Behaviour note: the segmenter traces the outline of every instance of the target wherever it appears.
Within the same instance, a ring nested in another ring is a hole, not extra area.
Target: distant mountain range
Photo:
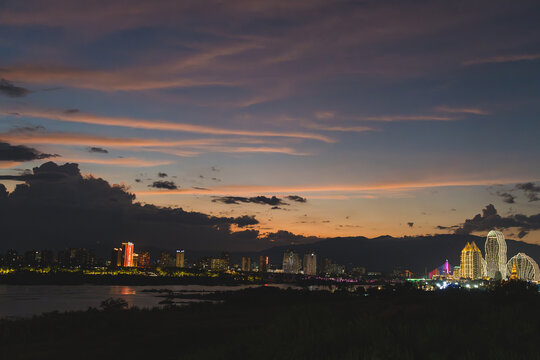
[[[251,256],[254,262],[260,254],[268,255],[272,264],[281,264],[284,252],[288,249],[296,250],[302,257],[305,252],[313,251],[317,254],[319,262],[324,258],[330,258],[335,262],[349,267],[356,266],[364,266],[369,271],[391,272],[396,267],[407,269],[422,275],[426,270],[430,271],[444,263],[447,258],[451,265],[459,265],[461,251],[468,242],[475,241],[485,257],[485,238],[472,235],[463,235],[450,234],[442,235],[396,238],[389,236],[383,236],[371,239],[364,237],[347,237],[331,238],[308,244],[273,247],[264,251],[248,253],[232,253],[232,261],[237,262],[243,256]],[[519,241],[507,240],[507,253],[508,259],[522,251],[537,261],[540,261],[540,246]]]

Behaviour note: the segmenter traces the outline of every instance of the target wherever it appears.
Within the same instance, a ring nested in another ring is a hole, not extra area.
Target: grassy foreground
[[[452,291],[441,293],[424,293],[411,290],[385,291],[367,296],[363,294],[289,291],[270,288],[249,289],[226,295],[224,303],[216,304],[201,303],[188,306],[146,310],[137,309],[119,310],[111,306],[105,310],[91,309],[83,312],[51,313],[29,319],[0,321],[0,358],[7,359],[299,359],[540,359],[540,297],[535,290],[516,287],[487,293]]]

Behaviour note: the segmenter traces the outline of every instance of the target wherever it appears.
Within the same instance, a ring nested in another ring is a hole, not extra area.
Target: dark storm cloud
[[[540,200],[539,196],[540,192],[540,186],[536,186],[534,183],[530,182],[526,183],[516,184],[516,189],[524,191],[525,194],[529,201],[530,202],[532,202]]]
[[[275,207],[272,209],[279,209],[279,206],[286,205],[290,205],[281,199],[275,196],[270,197],[264,196],[249,197],[227,196],[219,197],[212,200],[214,202],[220,202],[226,204],[234,204],[236,205],[242,203],[251,203],[265,205],[269,205]],[[297,195],[290,195],[285,197],[286,199],[297,202],[301,203],[305,203],[307,199]]]
[[[86,150],[91,153],[100,153],[105,154],[109,153],[108,150],[100,147],[91,147]]]
[[[414,222],[408,222],[407,224],[411,229],[414,225]]]
[[[445,226],[440,225],[436,226],[436,229],[443,230],[453,230],[459,228],[459,226],[458,225],[450,226]]]
[[[221,197],[211,200],[214,202],[220,202],[226,204],[231,204],[250,203],[266,205],[274,206],[283,205],[288,205],[280,199],[275,196],[269,197],[264,196],[248,197],[224,196],[226,197]]]
[[[502,198],[505,203],[507,203],[511,204],[515,203],[515,196],[507,192],[497,192],[496,194]]]
[[[170,181],[155,181],[148,187],[151,187],[161,189],[175,190],[179,188],[178,187],[174,182]]]
[[[529,231],[540,229],[540,214],[533,215],[529,216],[521,214],[517,214],[504,217],[499,215],[495,207],[491,203],[482,210],[482,214],[478,214],[471,219],[466,219],[464,223],[460,225],[455,229],[455,233],[460,235],[467,234],[474,232],[480,232],[496,229],[502,229],[517,228],[520,230],[518,236],[520,238],[524,237]],[[454,227],[448,227],[438,226],[439,229],[449,229]]]
[[[226,217],[218,217],[196,212],[187,212],[180,208],[162,207],[151,205],[144,205],[135,202],[135,195],[130,193],[125,186],[113,185],[102,179],[81,175],[77,164],[71,163],[58,165],[53,162],[48,162],[18,177],[26,183],[17,185],[14,191],[8,194],[4,185],[0,184],[0,228],[2,232],[1,248],[55,248],[87,246],[107,254],[110,248],[126,240],[134,241],[137,246],[153,246],[167,248],[174,248],[180,245],[187,248],[214,248],[247,247],[252,246],[258,235],[258,231],[251,231],[237,235],[231,231],[231,225],[242,227],[258,224],[257,220],[254,216]]]
[[[2,78],[1,80],[0,78],[0,94],[10,97],[16,98],[21,97],[28,95],[31,91],[25,88],[21,87],[19,87],[6,80]]]
[[[279,230],[273,233],[269,233],[263,237],[264,239],[271,242],[274,246],[285,245],[296,244],[309,243],[321,240],[320,238],[312,236],[308,237],[302,235],[298,235],[291,232],[282,230]]]
[[[27,161],[43,159],[59,156],[55,154],[50,154],[42,153],[36,149],[32,148],[22,145],[11,145],[8,143],[0,142],[0,161]]]
[[[159,172],[158,173],[158,177],[162,178],[167,177],[168,177],[168,174],[167,173]]]
[[[288,195],[290,196],[286,196],[286,199],[297,202],[303,203],[307,202],[307,199],[303,197],[296,195]]]

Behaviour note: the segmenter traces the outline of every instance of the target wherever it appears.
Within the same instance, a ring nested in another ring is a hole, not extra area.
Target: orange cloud
[[[153,190],[134,192],[139,195],[152,195],[169,194],[188,195],[195,194],[218,195],[265,194],[298,193],[330,193],[334,192],[351,193],[359,192],[374,193],[382,191],[388,191],[413,190],[425,188],[444,187],[481,186],[500,184],[512,184],[527,181],[523,179],[501,179],[497,180],[489,179],[481,179],[479,180],[429,181],[408,182],[394,183],[386,183],[374,185],[346,185],[300,186],[266,186],[238,185],[220,186],[209,189],[185,189],[174,191],[163,191]]]
[[[0,161],[0,169],[6,169],[11,168],[20,164],[21,164],[21,162],[7,161]]]
[[[220,135],[252,136],[257,137],[282,137],[308,139],[321,141],[329,143],[335,142],[335,140],[327,136],[313,133],[301,132],[273,131],[261,131],[234,129],[227,129],[209,126],[163,121],[155,121],[126,117],[110,117],[86,114],[78,112],[63,112],[41,111],[29,110],[27,111],[17,111],[23,116],[44,118],[66,122],[83,123],[99,125],[125,127],[132,128],[156,130],[173,131],[203,134]]]
[[[210,138],[202,139],[167,140],[136,138],[115,138],[92,135],[67,133],[48,133],[38,132],[32,133],[16,132],[0,133],[0,138],[5,141],[15,144],[49,144],[67,146],[101,146],[115,148],[123,148],[133,150],[140,150],[158,152],[178,156],[195,156],[203,152],[244,153],[280,153],[292,155],[309,155],[288,147],[252,146],[241,146],[236,144],[266,144],[264,140],[245,138],[223,139]]]

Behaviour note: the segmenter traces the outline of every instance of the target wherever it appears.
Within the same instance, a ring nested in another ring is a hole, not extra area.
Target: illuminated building
[[[478,279],[482,278],[483,273],[482,268],[483,268],[482,261],[482,255],[480,250],[477,246],[474,241],[470,243],[467,243],[461,253],[460,276],[463,278],[473,279]]]
[[[269,260],[268,256],[262,255],[260,255],[259,258],[259,272],[267,272],[268,270],[269,264]]]
[[[136,267],[137,267],[139,262],[139,254],[135,253],[133,253],[133,265],[131,266]]]
[[[211,258],[210,261],[210,267],[212,270],[223,271],[228,269],[228,264],[227,259],[226,259],[222,257],[218,257],[220,258]]]
[[[140,254],[139,253],[138,265],[139,267],[143,267],[144,268],[150,267],[150,253],[149,251],[145,251]]]
[[[317,273],[317,257],[315,253],[311,252],[310,253],[306,253],[304,256],[304,263],[303,261],[304,269],[304,274],[309,275],[316,275]]]
[[[345,273],[345,266],[334,263],[332,263],[331,266],[331,274],[334,275],[344,275]]]
[[[450,265],[448,260],[446,260],[442,265],[431,271],[428,275],[430,279],[431,279],[439,277],[449,277],[453,272],[453,267]]]
[[[295,274],[299,273],[300,270],[302,266],[300,257],[296,252],[292,250],[289,250],[284,253],[283,258],[282,268],[284,273],[288,273]]]
[[[226,252],[222,252],[220,257],[225,263],[225,270],[226,270],[230,267],[231,259],[230,253]]]
[[[540,272],[538,264],[530,257],[523,253],[519,253],[511,258],[506,265],[507,273],[514,274],[514,268],[516,271],[516,275],[518,279],[529,281],[540,281]]]
[[[324,274],[327,275],[343,275],[345,272],[345,266],[340,265],[333,262],[331,259],[325,258],[323,261],[323,266]]]
[[[507,248],[504,236],[500,231],[493,230],[488,233],[485,246],[486,262],[486,276],[490,279],[505,279],[507,276],[507,270],[506,266],[507,260]]]
[[[124,257],[123,266],[126,267],[133,267],[133,260],[134,244],[130,242],[126,242],[128,243],[122,243],[123,253]]]
[[[241,270],[245,272],[247,272],[251,270],[251,259],[248,257],[242,257],[241,262]]]
[[[176,257],[175,266],[178,268],[184,268],[185,257],[185,253],[184,250],[176,250]]]
[[[58,252],[58,265],[65,267],[82,267],[91,266],[95,264],[95,256],[92,251],[88,251],[87,249],[83,248],[67,248]]]
[[[120,267],[124,266],[123,265],[124,258],[123,253],[123,248],[114,248],[112,252],[111,259],[111,266]]]
[[[515,262],[512,265],[511,276],[510,274],[509,280],[519,280],[519,276],[517,270]]]
[[[457,280],[458,279],[462,277],[461,272],[461,266],[454,266],[453,273],[452,272],[452,277]]]
[[[210,269],[211,263],[211,259],[213,258],[207,257],[201,257],[197,262],[197,268],[204,270]]]
[[[162,251],[160,256],[159,265],[161,268],[165,268],[169,267],[170,263],[170,256],[169,252],[165,251]]]

